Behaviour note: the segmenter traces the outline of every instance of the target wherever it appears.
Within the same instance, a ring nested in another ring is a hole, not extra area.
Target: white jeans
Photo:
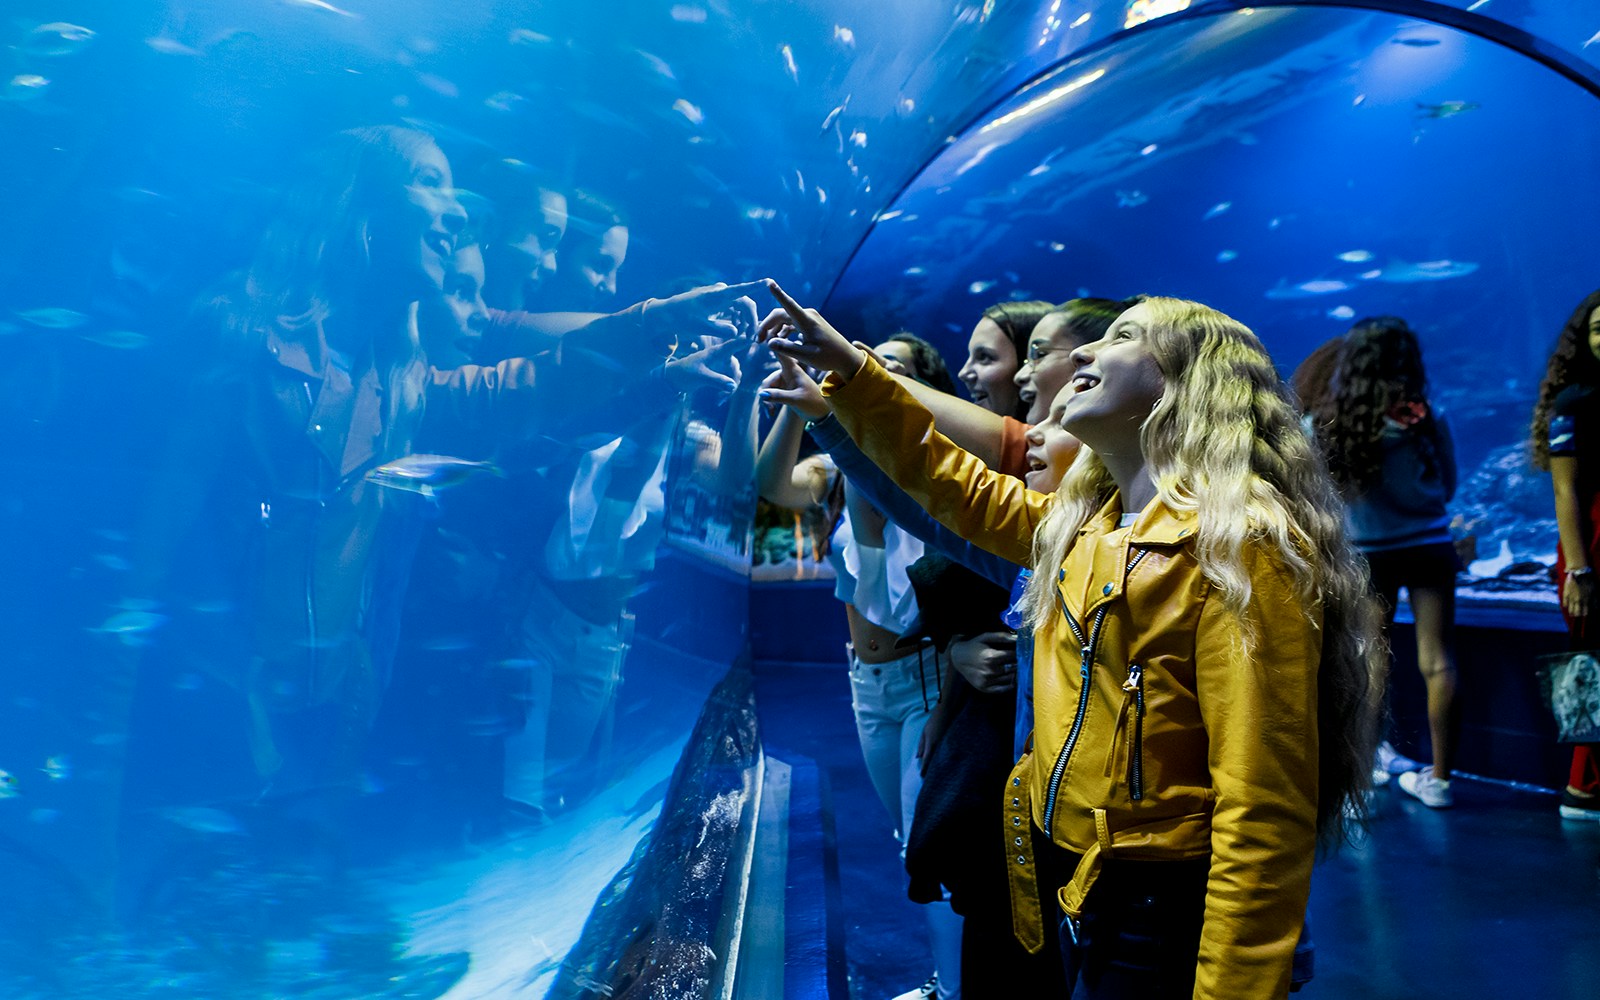
[[[916,801],[922,785],[917,749],[927,718],[938,700],[942,669],[931,647],[885,663],[863,664],[848,648],[854,717],[870,781],[896,826],[902,857],[913,821]],[[945,901],[925,905],[941,1000],[959,1000],[961,920]]]

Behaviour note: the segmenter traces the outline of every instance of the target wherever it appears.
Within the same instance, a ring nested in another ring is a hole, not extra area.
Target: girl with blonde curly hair
[[[1085,445],[1056,492],[1044,495],[991,471],[949,442],[867,355],[773,285],[783,309],[763,324],[777,351],[834,372],[824,387],[836,416],[868,455],[943,524],[984,548],[1034,569],[1022,603],[1034,633],[1035,730],[1030,745],[1002,790],[1015,934],[1033,952],[1058,940],[1067,980],[1092,998],[1280,997],[1287,994],[1317,847],[1335,845],[1363,806],[1386,656],[1363,565],[1346,538],[1343,507],[1262,344],[1245,326],[1199,303],[1152,297],[1123,312],[1101,340],[1078,349],[1060,424]]]

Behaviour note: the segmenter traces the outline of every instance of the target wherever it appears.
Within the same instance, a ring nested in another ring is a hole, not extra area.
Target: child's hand
[[[779,370],[766,377],[762,389],[762,397],[788,406],[809,420],[817,420],[828,416],[830,409],[819,386],[792,357],[779,354]]]
[[[769,343],[776,354],[836,373],[847,380],[864,365],[866,355],[823,319],[816,310],[803,308],[774,282],[768,282],[769,290],[782,306],[781,311],[774,311],[761,323],[760,336]]]

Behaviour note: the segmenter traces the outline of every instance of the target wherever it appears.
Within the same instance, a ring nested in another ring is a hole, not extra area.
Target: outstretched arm
[[[935,518],[962,537],[1022,566],[1030,563],[1033,533],[1052,503],[1052,496],[1030,492],[1019,480],[992,472],[981,460],[959,448],[935,428],[933,415],[882,369],[813,310],[804,309],[774,283],[769,286],[785,312],[768,317],[761,329],[777,354],[832,371],[823,388],[837,417],[867,455]]]

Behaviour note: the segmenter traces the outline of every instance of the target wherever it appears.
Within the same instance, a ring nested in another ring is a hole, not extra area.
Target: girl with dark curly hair
[[[1559,539],[1557,570],[1561,584],[1561,604],[1573,649],[1600,649],[1600,630],[1590,626],[1596,596],[1595,567],[1600,560],[1600,293],[1599,289],[1583,299],[1562,330],[1546,369],[1534,415],[1531,438],[1535,463],[1552,474]],[[1600,821],[1600,764],[1593,743],[1575,746],[1569,781],[1561,800],[1560,813],[1563,818]]]
[[[1426,684],[1433,766],[1399,774],[1400,788],[1435,809],[1454,804],[1450,784],[1457,720],[1454,638],[1455,578],[1461,566],[1452,541],[1446,505],[1454,494],[1457,476],[1451,437],[1443,414],[1430,402],[1421,351],[1416,335],[1402,318],[1384,316],[1360,320],[1345,337],[1325,393],[1311,392],[1314,429],[1333,478],[1349,505],[1353,543],[1368,559],[1374,589],[1385,607],[1386,627],[1392,625],[1400,587],[1406,587],[1414,618],[1419,668]],[[1392,751],[1381,750],[1374,780],[1387,781]]]

